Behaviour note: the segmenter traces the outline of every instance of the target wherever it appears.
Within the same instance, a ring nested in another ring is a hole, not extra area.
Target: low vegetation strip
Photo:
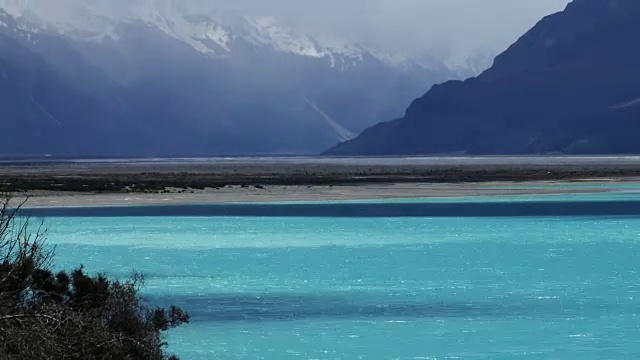
[[[167,192],[171,189],[214,189],[229,186],[258,187],[270,185],[334,186],[347,185],[391,183],[469,183],[507,181],[512,182],[561,180],[566,181],[590,179],[640,177],[640,166],[528,166],[520,167],[492,166],[488,167],[472,166],[451,167],[399,166],[335,166],[331,167],[311,166],[293,166],[272,168],[266,167],[182,167],[176,170],[169,166],[113,167],[102,169],[97,166],[89,167],[49,167],[43,168],[6,165],[0,169],[0,191],[11,192],[25,192],[34,190],[107,193],[120,192]]]

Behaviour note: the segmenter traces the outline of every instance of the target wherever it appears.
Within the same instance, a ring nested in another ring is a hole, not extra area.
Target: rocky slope
[[[327,153],[332,155],[451,154],[509,154],[542,153],[591,154],[640,153],[640,143],[637,139],[640,129],[640,43],[636,38],[640,33],[640,2],[635,0],[575,0],[562,12],[546,17],[495,60],[493,66],[479,76],[465,81],[451,81],[433,87],[427,94],[413,102],[403,117],[371,127],[356,138],[338,145]]]

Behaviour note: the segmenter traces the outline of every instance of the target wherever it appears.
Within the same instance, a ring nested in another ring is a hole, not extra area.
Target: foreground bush
[[[141,302],[139,291],[143,283],[143,277],[137,274],[125,282],[109,279],[103,275],[89,276],[82,267],[73,271],[53,273],[51,269],[52,253],[43,248],[44,234],[40,227],[33,232],[28,220],[18,217],[19,209],[13,210],[9,208],[10,196],[1,196],[0,201],[0,359],[36,360],[41,359],[129,359],[134,360],[177,359],[165,353],[162,332],[188,322],[189,316],[179,308],[151,308]]]

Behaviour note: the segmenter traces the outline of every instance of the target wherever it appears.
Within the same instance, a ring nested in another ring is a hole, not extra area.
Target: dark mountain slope
[[[343,143],[327,152],[333,155],[370,155],[460,153],[485,154],[562,153],[640,153],[640,142],[636,138],[640,131],[640,41],[636,40],[640,32],[640,0],[574,0],[563,12],[546,17],[505,52],[497,57],[492,67],[478,77],[462,81],[453,81],[435,86],[423,97],[414,101],[403,118],[372,127],[353,140]]]
[[[26,39],[0,34],[0,120],[0,154],[19,154],[56,153],[63,154],[82,153],[93,155],[105,153],[123,154],[128,151],[121,145],[145,138],[143,131],[129,121],[134,117],[132,112],[119,96],[119,89],[98,71],[87,63],[67,44],[59,39],[45,36]],[[47,52],[47,48],[56,49],[55,56]],[[37,43],[39,51],[33,50],[32,43]]]

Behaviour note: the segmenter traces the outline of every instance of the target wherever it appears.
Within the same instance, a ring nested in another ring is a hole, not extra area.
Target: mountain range
[[[418,59],[321,34],[308,34],[273,17],[236,14],[212,8],[209,12],[195,11],[189,7],[189,1],[175,0],[0,0],[0,103],[2,107],[0,155],[109,155],[146,156],[276,154],[313,154],[352,138],[369,126],[400,115],[409,102],[434,84],[460,75],[439,61],[424,56]]]
[[[491,67],[478,76],[462,81],[450,81],[434,86],[422,97],[413,101],[404,116],[372,126],[359,136],[328,150],[329,155],[404,155],[427,154],[541,154],[550,153],[575,154],[617,154],[640,153],[640,82],[640,0],[573,0],[564,11],[546,17],[497,58]]]

